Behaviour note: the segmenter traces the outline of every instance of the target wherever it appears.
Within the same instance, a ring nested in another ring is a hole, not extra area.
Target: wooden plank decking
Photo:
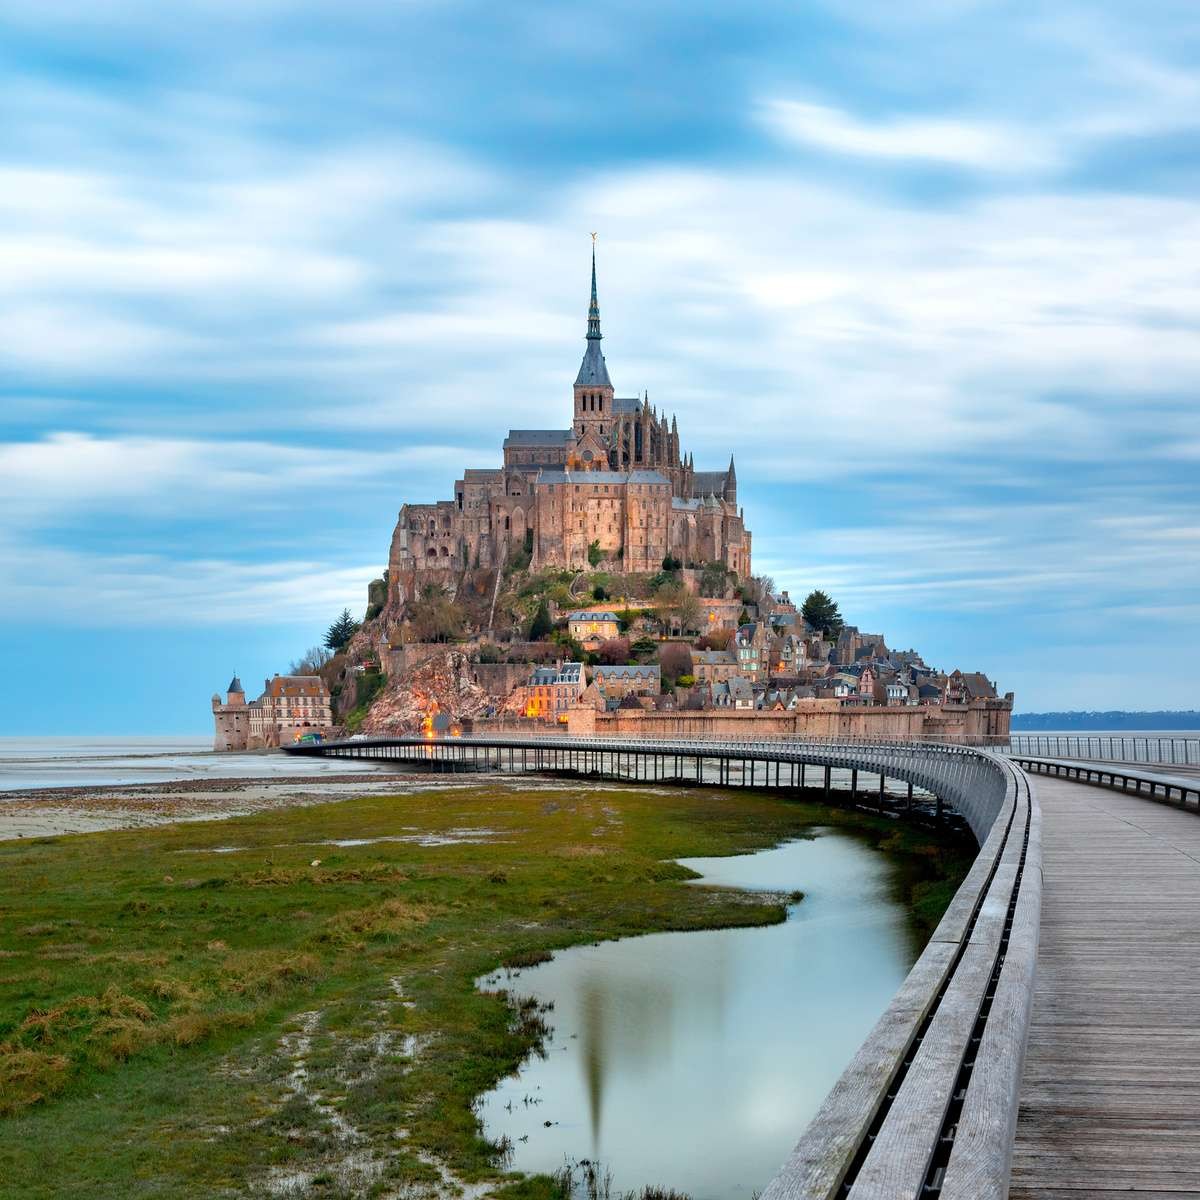
[[[1082,1200],[1126,1191],[1165,1200],[1200,1197],[1200,815],[1132,795],[1041,776],[1035,778],[1043,815],[1044,889],[1034,1008],[1021,1090],[1010,1196],[1015,1200]]]

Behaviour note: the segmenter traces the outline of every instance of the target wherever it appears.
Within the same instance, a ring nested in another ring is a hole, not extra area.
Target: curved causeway
[[[1114,1192],[1153,1193],[1158,1200],[1200,1196],[1200,1151],[1197,1147],[1200,1045],[1193,1014],[1200,995],[1200,834],[1193,789],[1135,773],[949,746],[917,743],[786,741],[756,743],[551,738],[385,739],[299,748],[300,753],[428,762],[439,769],[531,771],[659,782],[716,780],[728,785],[795,787],[811,768],[863,770],[884,776],[929,789],[962,813],[980,846],[979,855],[923,953],[763,1195],[763,1200],[976,1200],[1011,1196],[1026,1200],[1081,1200]]]

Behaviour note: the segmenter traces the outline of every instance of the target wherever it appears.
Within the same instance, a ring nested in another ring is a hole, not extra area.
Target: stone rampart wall
[[[655,738],[727,738],[737,740],[758,740],[776,738],[836,738],[973,742],[989,738],[1007,738],[1011,711],[1005,702],[976,702],[969,705],[937,707],[897,706],[846,707],[835,701],[815,701],[789,713],[752,710],[715,709],[698,712],[657,712],[624,710],[606,714],[583,708],[570,712],[568,730],[574,736],[625,736]]]
[[[490,697],[502,701],[506,700],[515,688],[528,683],[533,666],[523,663],[476,663],[471,666],[472,677]]]

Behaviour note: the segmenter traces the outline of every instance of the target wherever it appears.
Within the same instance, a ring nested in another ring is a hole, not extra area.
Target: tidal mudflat
[[[514,969],[569,947],[670,931],[768,927],[784,920],[786,895],[691,885],[694,873],[676,860],[748,853],[802,838],[816,827],[845,832],[891,864],[891,891],[915,930],[937,919],[970,855],[925,833],[871,817],[760,793],[579,786],[469,784],[263,810],[226,819],[0,842],[0,1155],[6,1190],[23,1197],[402,1196],[497,1193],[521,1198],[562,1194],[549,1176],[515,1177],[502,1139],[482,1128],[475,1105],[543,1042],[555,1013],[478,990],[474,981],[505,965]]]

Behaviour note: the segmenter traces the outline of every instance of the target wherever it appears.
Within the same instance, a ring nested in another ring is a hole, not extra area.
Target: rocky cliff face
[[[366,733],[394,734],[419,732],[426,716],[433,708],[453,720],[478,717],[487,710],[491,702],[486,692],[472,680],[470,664],[466,654],[457,649],[448,649],[389,679],[383,691],[373,704],[361,728]]]

